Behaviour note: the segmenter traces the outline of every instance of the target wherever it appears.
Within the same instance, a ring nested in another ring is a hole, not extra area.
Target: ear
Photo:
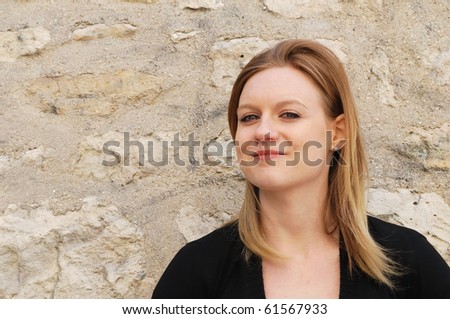
[[[334,132],[332,140],[332,146],[331,144],[332,151],[336,151],[341,149],[347,142],[347,138],[345,120],[345,114],[342,113],[334,119]]]

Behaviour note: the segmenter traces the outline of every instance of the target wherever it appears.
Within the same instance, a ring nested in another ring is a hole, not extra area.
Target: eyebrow
[[[302,106],[307,109],[309,108],[303,103],[296,99],[286,99],[288,100],[284,100],[277,103],[276,104],[275,106],[278,108],[288,105],[292,104],[296,104]],[[247,103],[242,104],[238,105],[238,109],[241,108],[258,108],[253,105],[254,104]]]
[[[277,107],[281,107],[284,106],[291,104],[297,104],[302,106],[308,109],[308,107],[303,103],[296,99],[289,99],[287,100],[281,101],[276,104]]]

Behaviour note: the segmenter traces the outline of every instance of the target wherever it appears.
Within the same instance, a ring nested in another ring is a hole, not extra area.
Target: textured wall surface
[[[446,1],[421,1],[203,0],[83,1],[0,1],[0,298],[110,298],[147,298],[166,265],[182,245],[214,229],[238,211],[245,181],[234,163],[226,119],[226,106],[233,79],[251,56],[282,39],[293,38],[316,39],[331,48],[345,64],[358,106],[370,163],[369,213],[390,221],[414,228],[424,234],[450,263],[450,200],[449,181],[450,157],[450,38],[448,26],[449,6]],[[192,146],[177,146],[177,141],[190,141]]]

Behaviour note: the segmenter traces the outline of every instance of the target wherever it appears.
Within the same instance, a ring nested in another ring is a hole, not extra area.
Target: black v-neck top
[[[261,259],[255,256],[247,263],[242,254],[244,246],[238,235],[237,224],[233,224],[221,228],[195,241],[189,243],[178,252],[165,271],[153,292],[152,298],[179,299],[220,298],[233,299],[249,298],[253,299],[265,298]],[[348,268],[348,256],[344,249],[340,248],[340,287],[339,298],[450,298],[450,268],[444,260],[427,240],[424,236],[413,230],[382,221],[369,216],[369,230],[374,239],[382,246],[386,248],[394,259],[406,268],[404,274],[396,279],[397,287],[394,291],[376,281],[358,269],[354,269],[351,277]]]

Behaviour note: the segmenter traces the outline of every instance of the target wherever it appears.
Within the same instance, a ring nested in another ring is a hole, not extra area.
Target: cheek
[[[322,166],[327,163],[327,158],[328,154],[327,147],[325,139],[321,138],[322,139],[316,138],[316,139],[306,143],[303,146],[302,152],[305,163],[314,164],[311,166]]]
[[[237,160],[239,161],[243,158],[242,157],[241,149],[237,141],[235,141],[235,152]]]
[[[312,162],[316,163],[317,159],[321,162],[327,159],[328,150],[331,146],[327,140],[326,128],[319,125],[312,125],[308,127],[303,127],[301,136],[297,135],[292,137],[293,141],[293,149],[299,153],[304,162],[308,163]]]
[[[240,142],[243,140],[235,140],[235,150],[236,156],[238,160],[243,160],[247,161],[248,160],[253,159],[253,155],[255,154],[254,147],[254,143],[251,143],[251,141],[246,141]]]
[[[310,124],[304,127],[302,132],[302,136],[299,137],[303,143],[309,142],[320,143],[321,145],[325,145],[326,144],[328,127],[327,127],[326,123],[325,123],[321,121],[314,121],[316,122],[307,123]]]
[[[245,148],[247,147],[248,149],[248,146],[250,139],[248,136],[249,134],[245,130],[239,129],[236,131],[235,140],[235,150],[238,158],[240,158],[246,154]]]

